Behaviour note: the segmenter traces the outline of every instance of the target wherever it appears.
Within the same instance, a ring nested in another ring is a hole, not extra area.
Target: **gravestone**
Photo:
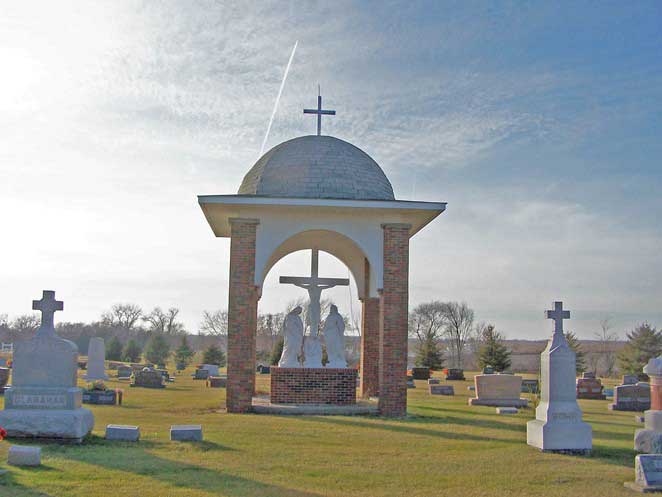
[[[133,368],[129,366],[122,365],[117,368],[117,378],[123,380],[130,379],[130,378],[133,373]]]
[[[595,372],[583,372],[582,377],[582,379],[596,379],[596,375]]]
[[[94,337],[90,339],[88,350],[87,373],[84,378],[89,381],[100,380],[107,380],[108,378],[105,372],[105,347],[104,340],[98,337]]]
[[[16,344],[13,359],[12,386],[5,391],[5,408],[0,414],[0,424],[7,432],[10,437],[63,439],[80,442],[94,427],[94,418],[92,412],[82,407],[82,391],[77,386],[77,374],[78,350],[75,344],[56,335],[54,327],[54,312],[63,309],[63,302],[55,300],[55,291],[44,291],[42,299],[38,301],[33,301],[33,310],[39,310],[42,314],[41,325],[33,339]]]
[[[206,385],[210,388],[225,388],[227,383],[227,377],[208,377]]]
[[[432,395],[439,395],[454,396],[454,387],[451,385],[437,385],[433,384],[429,386],[429,393]]]
[[[8,457],[8,464],[16,466],[39,466],[41,463],[41,447],[23,446],[14,445],[9,448]]]
[[[546,318],[555,320],[555,332],[541,355],[541,388],[540,402],[536,410],[536,419],[527,423],[527,444],[546,452],[588,454],[592,448],[592,429],[590,425],[582,421],[582,413],[577,402],[575,389],[576,357],[575,353],[568,344],[563,331],[563,319],[570,319],[570,312],[563,309],[562,302],[555,302],[554,310],[546,312]]]
[[[526,407],[529,400],[520,398],[522,377],[518,376],[503,374],[487,374],[474,376],[476,397],[468,400],[469,405],[477,405],[497,407]]]
[[[138,426],[122,425],[117,425],[109,424],[106,428],[105,438],[108,440],[123,441],[138,441],[140,437],[140,431]]]
[[[409,375],[407,375],[407,384],[406,382],[407,388],[416,388],[416,387],[413,376]]]
[[[0,367],[7,367],[7,359],[3,357],[0,357]]]
[[[582,399],[605,400],[606,396],[603,391],[603,386],[600,379],[588,377],[583,377],[576,380],[576,399]]]
[[[651,358],[643,369],[650,379],[650,394],[651,402],[650,409],[644,412],[644,429],[635,431],[634,442],[634,450],[648,454],[662,454],[662,356],[655,358]]]
[[[616,386],[614,396],[614,402],[607,407],[611,410],[624,411],[644,411],[650,409],[651,402],[650,391],[650,385],[646,383],[639,383],[635,384],[628,384]]]
[[[9,380],[10,374],[10,368],[0,367],[0,395],[4,395],[4,390]]]
[[[440,384],[440,379],[438,378],[429,378],[428,380],[428,384],[431,385],[433,385]]]
[[[528,393],[535,394],[539,393],[539,381],[536,379],[522,379],[521,393]]]
[[[144,368],[143,370],[134,372],[133,381],[130,386],[132,387],[155,388],[165,388],[164,376],[158,371],[151,368]]]
[[[270,374],[270,366],[260,365],[258,365],[256,371],[260,374]]]
[[[491,366],[487,366],[483,368],[482,373],[484,375],[488,375],[495,374],[495,369]]]
[[[511,415],[516,414],[518,413],[518,409],[513,407],[497,407],[496,410],[496,414],[501,415]]]
[[[218,365],[210,364],[203,364],[198,368],[209,371],[209,376],[220,376],[219,366]]]
[[[203,436],[202,429],[201,425],[171,425],[170,436],[171,441],[203,441]]]
[[[637,375],[636,375],[627,374],[622,376],[622,385],[633,385],[638,383],[639,379]]]
[[[209,370],[205,369],[196,369],[195,374],[194,372],[193,379],[196,380],[206,380],[208,379],[210,375]]]
[[[83,390],[82,402],[86,404],[101,405],[115,405],[117,402],[117,391],[109,389],[107,390]]]
[[[635,482],[624,482],[625,487],[642,493],[662,492],[662,454],[646,454],[635,456]]]
[[[456,381],[464,381],[465,379],[463,369],[453,368],[452,369],[448,369],[448,372],[446,376],[446,380],[449,381],[449,380]]]

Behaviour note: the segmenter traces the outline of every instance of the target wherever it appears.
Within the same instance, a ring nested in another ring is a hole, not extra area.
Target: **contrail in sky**
[[[267,142],[270,131],[279,103],[281,96],[295,53],[298,43],[298,39],[295,43],[285,70],[285,71],[278,93],[274,106],[273,110],[263,142],[261,148],[260,153],[260,157],[264,153],[264,149]]]

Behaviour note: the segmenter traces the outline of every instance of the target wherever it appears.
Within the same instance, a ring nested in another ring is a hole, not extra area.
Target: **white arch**
[[[275,264],[284,257],[294,252],[309,249],[317,249],[330,254],[337,258],[348,267],[356,283],[359,298],[363,298],[366,292],[365,260],[371,261],[360,247],[350,238],[340,233],[329,230],[312,229],[297,233],[288,238],[275,248],[261,268],[256,268],[256,283],[261,288],[267,275]]]

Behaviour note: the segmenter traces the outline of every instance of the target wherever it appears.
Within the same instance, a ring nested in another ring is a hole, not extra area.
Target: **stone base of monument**
[[[356,404],[356,396],[357,370],[348,368],[293,368],[271,367],[271,388],[270,399],[272,404],[311,404],[334,405],[351,405]]]
[[[7,432],[9,438],[33,438],[80,442],[94,428],[94,417],[90,410],[82,408],[72,410],[60,409],[13,409],[0,412],[0,424]]]
[[[520,399],[490,399],[472,398],[468,400],[468,404],[474,406],[504,407],[515,407],[513,408],[528,407],[528,400],[519,398]]]
[[[592,429],[589,424],[581,421],[577,422],[545,422],[537,419],[527,422],[527,444],[535,447],[544,452],[579,455],[590,455],[592,447]]]
[[[358,400],[356,404],[348,405],[310,404],[276,404],[271,402],[267,396],[255,396],[252,401],[252,411],[257,414],[284,415],[326,415],[333,416],[378,415],[378,399],[372,398],[365,400]]]
[[[634,437],[634,450],[646,454],[658,454],[662,453],[662,411],[657,411],[649,410],[644,412],[644,419],[645,429],[637,430]]]

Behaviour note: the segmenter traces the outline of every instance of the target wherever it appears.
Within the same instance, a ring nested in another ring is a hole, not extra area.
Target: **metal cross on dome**
[[[40,329],[38,335],[54,334],[54,312],[63,310],[63,302],[55,300],[55,291],[45,290],[44,289],[41,300],[33,300],[31,309],[41,311],[42,317]]]
[[[321,115],[335,115],[337,111],[333,110],[322,110],[322,100],[321,93],[318,86],[318,104],[317,109],[304,109],[303,112],[305,114],[317,114],[317,136],[321,136]]]
[[[554,320],[555,324],[555,329],[554,334],[559,333],[563,334],[563,319],[570,319],[570,311],[566,310],[563,310],[563,302],[554,302],[554,310],[546,310],[546,318]]]

